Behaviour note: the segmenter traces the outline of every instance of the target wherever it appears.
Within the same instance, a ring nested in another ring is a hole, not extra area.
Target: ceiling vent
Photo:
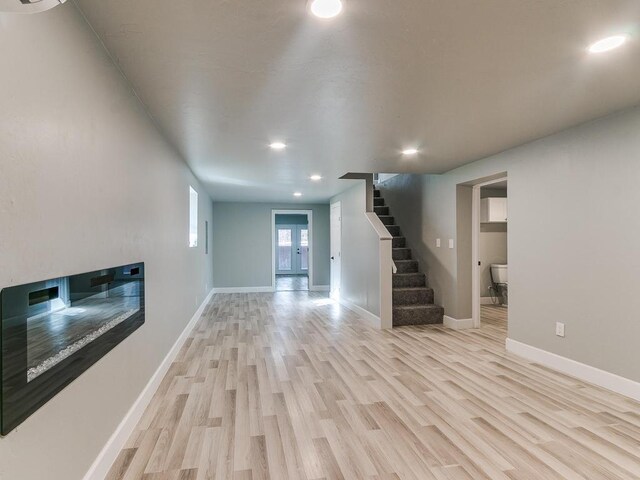
[[[0,0],[0,13],[20,13],[29,14],[42,12],[55,7],[65,2],[67,0]]]

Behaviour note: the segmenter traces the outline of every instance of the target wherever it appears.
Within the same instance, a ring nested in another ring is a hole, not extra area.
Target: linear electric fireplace
[[[0,388],[0,434],[6,435],[50,399],[145,322],[144,279],[144,263],[128,265],[6,288],[0,292],[1,347],[0,366],[1,377]]]

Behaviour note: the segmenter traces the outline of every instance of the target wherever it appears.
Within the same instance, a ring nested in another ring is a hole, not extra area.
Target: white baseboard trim
[[[275,291],[275,288],[272,286],[264,286],[260,287],[229,287],[213,288],[213,293],[271,293]]]
[[[473,318],[463,319],[456,319],[452,317],[445,315],[443,319],[443,323],[445,327],[457,330],[469,329],[473,328]]]
[[[379,317],[361,307],[346,300],[340,297],[337,297],[333,300],[337,300],[340,304],[358,314],[366,320],[369,324],[375,328],[380,329],[381,327],[381,321]]]
[[[314,285],[309,288],[310,291],[314,291],[329,292],[330,290],[330,286],[328,285]]]
[[[211,290],[182,332],[151,378],[120,423],[103,448],[85,475],[83,480],[101,480],[105,478],[121,450],[131,435],[174,360],[204,311],[215,291]]]
[[[529,345],[509,338],[506,339],[506,347],[507,351],[531,361],[558,371],[581,380],[612,391],[631,398],[640,402],[640,383],[631,380],[609,372],[576,361]]]

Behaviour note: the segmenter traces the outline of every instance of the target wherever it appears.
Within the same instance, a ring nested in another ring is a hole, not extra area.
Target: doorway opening
[[[508,184],[506,176],[473,185],[472,210],[472,310],[473,324],[475,328],[491,325],[500,328],[507,329],[509,283],[508,254]]]
[[[334,299],[339,299],[340,295],[341,279],[341,236],[342,232],[341,223],[341,202],[338,201],[330,205],[330,256],[331,262],[330,285],[330,296]]]
[[[273,260],[272,264],[273,278],[272,283],[275,291],[309,291],[312,284],[312,211],[308,210],[272,210],[273,249]]]

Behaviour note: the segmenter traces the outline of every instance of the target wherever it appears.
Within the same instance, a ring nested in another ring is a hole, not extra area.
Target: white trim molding
[[[258,287],[227,287],[213,288],[212,293],[273,293],[275,290],[273,286],[260,286]]]
[[[338,297],[333,299],[338,301],[341,305],[358,314],[364,319],[373,327],[377,329],[381,329],[381,321],[379,317],[365,309],[359,306],[340,297]]]
[[[144,412],[160,385],[171,365],[179,353],[181,348],[200,319],[214,293],[212,289],[207,296],[184,329],[151,378],[122,420],[101,451],[85,475],[83,480],[97,480],[105,478],[120,452],[135,429]]]
[[[386,226],[383,224],[378,215],[372,212],[365,212],[366,217],[375,231],[379,241],[379,256],[378,260],[379,266],[379,292],[380,298],[379,307],[380,311],[379,324],[379,328],[388,329],[393,327],[393,276],[395,265],[392,256],[392,236]]]
[[[631,398],[640,402],[640,383],[577,361],[549,352],[515,340],[507,338],[506,343],[506,350],[527,360],[550,368],[584,381]]]
[[[458,330],[470,329],[474,328],[474,322],[472,318],[464,319],[456,319],[452,317],[445,315],[443,321],[444,326],[451,329]]]
[[[481,312],[480,265],[480,250],[479,246],[480,242],[481,222],[480,208],[481,202],[481,188],[503,181],[509,181],[506,172],[492,176],[488,180],[486,176],[485,178],[476,180],[476,183],[472,185],[472,237],[471,241],[472,253],[471,275],[472,285],[472,315],[473,327],[480,328],[481,324]]]

